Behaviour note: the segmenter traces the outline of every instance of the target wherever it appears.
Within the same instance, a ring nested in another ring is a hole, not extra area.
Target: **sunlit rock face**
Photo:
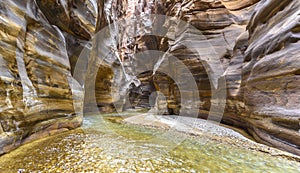
[[[57,27],[62,31],[65,37],[67,50],[70,62],[71,69],[72,74],[78,58],[83,48],[87,46],[87,42],[91,39],[94,34],[96,25],[98,18],[98,0],[89,0],[85,1],[79,0],[35,0],[38,6],[47,20],[48,23]]]
[[[225,117],[225,121],[231,122],[234,125],[240,126],[246,129],[259,141],[295,153],[300,154],[299,148],[300,144],[299,124],[300,120],[300,112],[299,105],[300,101],[299,74],[300,69],[299,60],[299,49],[300,47],[299,38],[300,31],[299,26],[300,2],[296,0],[292,1],[288,0],[279,1],[273,0],[267,0],[259,3],[256,7],[249,23],[247,27],[248,33],[240,37],[234,50],[234,57],[232,60],[232,67],[229,68],[226,74],[231,81],[227,83],[230,96],[228,103],[228,113]],[[241,80],[237,80],[239,77],[235,74],[242,71]]]
[[[36,0],[37,4],[51,25],[55,25],[60,28],[60,29],[78,37],[82,39],[89,40],[94,33],[98,15],[98,0],[90,0],[86,1],[78,0]]]
[[[70,64],[67,50],[67,46],[63,31],[59,29],[60,24],[55,25],[47,20],[42,10],[51,11],[51,8],[47,9],[39,8],[39,1],[36,5],[35,1],[0,1],[0,22],[1,26],[0,35],[0,59],[1,63],[0,78],[1,89],[0,100],[0,155],[26,142],[53,134],[57,132],[73,129],[81,125],[82,120],[81,116],[75,114],[73,106],[73,94],[70,86],[74,81],[71,75],[70,69]],[[50,17],[54,22],[58,20],[59,13]],[[72,31],[66,28],[62,28],[74,35],[78,33]],[[84,33],[79,33],[83,37],[89,37]],[[67,3],[62,1],[58,6]]]
[[[254,8],[254,6],[240,4],[241,8],[231,11],[232,8],[228,9],[223,2],[216,0],[207,1],[203,0],[193,1],[166,1],[166,15],[175,16],[180,19],[187,22],[196,28],[184,28],[179,30],[177,25],[170,28],[168,34],[175,35],[174,41],[169,40],[167,46],[169,45],[170,53],[180,59],[189,69],[193,74],[199,90],[200,103],[198,103],[199,108],[199,117],[206,119],[210,111],[212,99],[212,92],[219,90],[218,81],[228,66],[232,57],[236,39],[241,33],[245,32],[247,23]],[[182,93],[178,92],[178,88],[174,87],[174,83],[168,83],[168,80],[164,80],[158,77],[156,81],[158,88],[167,96],[169,112],[177,114],[179,107],[175,105],[180,104],[180,95],[183,94],[192,95],[193,91]],[[181,44],[190,44],[190,46],[184,46]],[[194,49],[198,50],[200,52],[195,53]],[[177,69],[174,66],[174,71]],[[168,92],[171,91],[176,90],[173,92]]]

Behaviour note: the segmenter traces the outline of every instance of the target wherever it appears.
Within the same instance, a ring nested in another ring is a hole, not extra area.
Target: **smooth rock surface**
[[[236,55],[232,61],[233,66],[225,74],[229,79],[228,88],[234,89],[231,93],[228,102],[228,110],[225,119],[232,124],[243,127],[259,141],[300,155],[299,145],[300,137],[299,128],[300,130],[300,112],[299,105],[300,101],[299,84],[299,50],[300,46],[299,39],[299,25],[300,1],[283,1],[267,0],[259,3],[256,7],[249,23],[247,27],[248,31],[248,37],[245,35],[240,38],[234,51]],[[242,74],[237,74],[238,70]],[[243,115],[238,117],[236,114]]]
[[[1,89],[0,100],[0,154],[7,152],[23,143],[52,134],[70,129],[73,129],[81,125],[82,120],[81,115],[76,115],[73,106],[73,101],[74,97],[70,85],[74,83],[70,71],[70,64],[67,52],[65,39],[61,30],[56,26],[49,24],[42,12],[34,1],[0,1],[0,22],[1,26],[0,35],[0,59],[1,63],[0,78]]]

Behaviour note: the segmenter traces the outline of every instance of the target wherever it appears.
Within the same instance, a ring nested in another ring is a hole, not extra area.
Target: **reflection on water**
[[[105,117],[107,123],[103,125],[103,121],[97,116],[85,117],[84,126],[80,129],[30,143],[19,148],[10,153],[0,157],[0,172],[30,172],[34,171],[51,172],[157,172],[248,172],[298,172],[300,169],[300,164],[294,161],[290,161],[279,157],[272,157],[263,153],[230,146],[221,142],[192,137],[187,137],[185,141],[178,145],[166,153],[169,143],[161,139],[151,140],[156,136],[165,132],[162,130],[152,129],[121,124],[119,123],[120,117]],[[182,134],[178,134],[174,132],[174,138],[180,138]]]

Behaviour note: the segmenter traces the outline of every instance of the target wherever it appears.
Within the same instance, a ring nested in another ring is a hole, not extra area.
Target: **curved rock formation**
[[[300,2],[285,0],[283,1],[270,0],[263,1],[257,5],[252,17],[247,27],[249,33],[249,37],[241,37],[235,50],[236,54],[232,62],[238,63],[226,75],[232,78],[231,71],[238,71],[241,67],[242,75],[241,85],[236,93],[232,94],[228,104],[230,108],[228,113],[231,117],[226,117],[230,120],[234,113],[242,115],[241,117],[236,117],[232,124],[241,126],[248,130],[258,141],[298,154],[300,154],[300,136],[299,132],[300,126],[300,112],[299,105],[300,101],[299,84],[299,49],[300,45],[299,40],[299,26]],[[233,83],[229,83],[229,88],[237,87]]]
[[[157,72],[153,75],[161,59],[154,57],[152,62],[145,62],[142,57],[136,58],[136,54],[149,50],[163,51],[175,56],[187,67],[192,74],[198,87],[200,101],[192,104],[198,105],[199,118],[207,118],[213,105],[218,103],[218,98],[212,98],[213,94],[226,90],[227,98],[226,107],[222,122],[245,130],[260,142],[300,155],[300,136],[299,83],[300,67],[299,63],[300,13],[300,2],[296,0],[197,0],[193,1],[179,0],[111,0],[105,1],[91,0],[87,1],[73,0],[36,0],[22,1],[13,0],[0,3],[0,59],[1,63],[0,78],[1,91],[0,96],[0,155],[27,141],[60,131],[79,127],[82,121],[81,115],[75,113],[73,101],[77,99],[76,91],[72,90],[77,83],[72,75],[76,72],[75,66],[79,64],[81,76],[75,79],[87,89],[92,85],[96,90],[86,91],[85,104],[88,110],[93,101],[89,96],[96,96],[96,107],[105,112],[115,111],[115,105],[120,105],[117,109],[140,106],[145,107],[153,106],[148,101],[153,91],[159,91],[164,94],[167,108],[167,114],[177,114],[182,110],[190,108],[190,102],[181,103],[181,95],[193,96],[193,91],[180,91],[175,81],[165,74]],[[138,15],[144,16],[133,22],[109,28],[104,40],[100,40],[102,48],[94,45],[89,41],[98,32],[104,30],[106,26],[121,19],[128,19]],[[162,14],[175,17],[192,25],[191,27],[175,20],[165,20],[153,19],[150,14]],[[106,59],[102,64],[91,71],[86,71],[90,64],[97,63],[98,57]],[[176,73],[183,78],[187,75],[182,73],[174,63],[170,68],[170,73]],[[146,35],[156,29],[162,29],[164,36]],[[86,50],[92,56],[77,60],[82,50]],[[153,69],[140,73],[138,67],[145,64]],[[91,84],[84,80],[85,75],[96,78],[96,82]],[[130,36],[132,25],[140,35]],[[103,57],[103,51],[109,51],[112,56]],[[200,56],[194,53],[200,47]],[[117,32],[122,37],[117,37]],[[226,80],[226,85],[221,84]]]
[[[210,111],[212,99],[212,92],[218,90],[218,86],[217,82],[228,66],[231,59],[236,38],[245,31],[246,25],[250,17],[253,7],[233,12],[229,10],[223,5],[221,1],[208,1],[201,0],[192,2],[184,1],[176,1],[169,4],[166,8],[166,15],[175,16],[182,20],[186,21],[196,27],[197,31],[194,29],[186,29],[182,31],[171,30],[168,32],[182,33],[176,37],[174,43],[169,43],[172,54],[183,61],[193,74],[198,85],[200,101],[199,106],[199,117],[206,119]],[[178,100],[169,100],[170,103],[180,103],[179,102],[181,93],[177,91],[178,96],[169,96],[172,98],[179,98]],[[180,43],[191,43],[191,47],[182,47]],[[197,51],[201,50],[197,54],[193,53],[192,47],[193,45]],[[170,87],[171,91],[174,84],[170,83]],[[166,81],[164,80],[158,80],[158,83]],[[163,93],[168,96],[168,91]],[[178,112],[176,109],[171,112]],[[170,104],[170,107],[175,107]],[[178,26],[174,26],[176,29]]]
[[[217,1],[198,1],[190,2],[184,1],[166,1],[165,6],[167,15],[175,16],[188,22],[199,29],[216,51],[207,57],[217,56],[220,60],[225,71],[222,76],[226,77],[228,99],[222,122],[228,124],[242,128],[248,132],[258,141],[299,155],[299,136],[300,122],[298,77],[299,73],[298,56],[299,42],[299,1],[265,1],[255,4],[257,1]],[[183,61],[193,74],[198,84],[201,101],[199,105],[199,117],[206,118],[210,111],[212,99],[211,94],[214,79],[210,76],[206,66],[207,61],[202,59],[189,52],[190,48],[185,48],[177,43],[192,42],[196,37],[188,30],[176,30],[176,26],[170,27],[168,34],[181,33],[174,41],[167,40],[167,44],[162,43],[161,50],[169,49],[171,53]],[[156,89],[164,94],[167,99],[169,113],[175,114],[186,106],[180,103],[180,92],[172,80],[165,75],[158,74],[151,79]],[[216,70],[216,66],[210,70]]]
[[[0,72],[1,94],[0,129],[0,154],[4,153],[18,146],[23,143],[58,132],[76,128],[81,125],[82,120],[81,115],[76,115],[73,106],[73,97],[70,85],[74,82],[70,72],[70,65],[65,38],[62,31],[56,26],[49,23],[40,9],[34,1],[0,1],[0,22],[1,26],[0,35],[0,54],[1,68]]]

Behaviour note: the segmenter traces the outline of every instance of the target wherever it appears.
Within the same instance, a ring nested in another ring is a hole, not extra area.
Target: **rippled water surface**
[[[85,117],[84,126],[80,129],[30,143],[19,148],[10,153],[0,157],[0,172],[96,172],[248,172],[299,172],[300,168],[300,163],[282,158],[278,157],[273,157],[263,153],[244,149],[219,142],[198,137],[188,137],[181,143],[177,145],[162,138],[166,131],[119,124],[119,117],[106,117],[104,125],[102,118],[95,116]],[[184,134],[174,133],[171,138],[182,138]]]

